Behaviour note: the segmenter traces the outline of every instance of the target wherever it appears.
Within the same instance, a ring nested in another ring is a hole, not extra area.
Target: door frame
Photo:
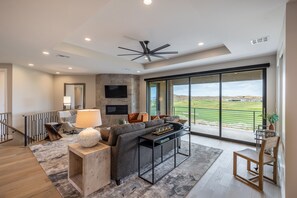
[[[228,73],[239,72],[249,71],[262,70],[262,80],[263,78],[262,89],[263,93],[262,95],[263,99],[262,104],[262,113],[266,115],[267,107],[267,68],[270,67],[270,63],[264,63],[266,64],[261,64],[246,66],[244,66],[215,70],[198,72],[167,76],[162,76],[162,77],[143,79],[146,81],[147,91],[147,100],[146,104],[147,112],[149,112],[150,106],[149,108],[150,103],[149,83],[157,81],[166,81],[166,90],[168,95],[168,80],[172,80],[180,78],[189,78],[189,84],[188,88],[189,98],[189,124],[191,128],[191,77],[195,77],[211,75],[218,74],[220,79],[219,84],[220,84],[219,93],[219,99],[220,97],[219,106],[219,136],[210,135],[197,132],[190,132],[193,134],[223,140],[251,145],[255,145],[255,143],[248,142],[240,140],[233,139],[222,137],[222,74]],[[263,126],[267,123],[263,118],[262,120]],[[166,97],[166,108],[168,105],[168,97]],[[166,115],[167,113],[167,108],[166,109]]]

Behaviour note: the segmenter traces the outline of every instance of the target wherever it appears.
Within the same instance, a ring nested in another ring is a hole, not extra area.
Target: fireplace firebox
[[[128,113],[128,105],[106,105],[106,115],[127,115]]]

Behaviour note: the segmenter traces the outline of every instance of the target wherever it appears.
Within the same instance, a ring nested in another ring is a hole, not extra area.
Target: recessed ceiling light
[[[33,63],[29,63],[28,66],[33,67],[35,65]]]
[[[72,67],[68,67],[69,70],[72,70]]]
[[[148,58],[146,57],[143,59],[148,60]]]
[[[199,46],[203,46],[205,44],[203,42],[199,42],[198,45]]]
[[[56,72],[56,74],[60,74],[60,72]]]
[[[138,70],[137,73],[138,73],[142,72]]]
[[[87,37],[86,36],[85,41],[90,42],[91,40],[91,38]]]
[[[146,5],[151,5],[152,4],[152,0],[145,0],[142,2]]]
[[[47,51],[46,51],[41,52],[45,55],[49,55],[50,53]]]

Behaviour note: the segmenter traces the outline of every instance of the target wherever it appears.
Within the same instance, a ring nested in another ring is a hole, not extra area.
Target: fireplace
[[[128,113],[128,105],[106,105],[106,115],[127,115]]]

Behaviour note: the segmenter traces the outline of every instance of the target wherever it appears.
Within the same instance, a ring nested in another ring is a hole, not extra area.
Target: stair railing
[[[26,146],[35,142],[37,142],[43,140],[44,140],[47,135],[46,128],[45,130],[44,124],[51,122],[58,122],[58,115],[57,111],[50,111],[48,112],[43,112],[39,113],[27,114],[23,115],[25,124],[25,136],[24,145]]]
[[[11,126],[11,114],[12,116],[11,112],[7,112],[5,113],[0,113],[0,143],[2,143],[6,142],[10,140],[12,140],[12,133],[17,132],[24,134],[21,131]]]

